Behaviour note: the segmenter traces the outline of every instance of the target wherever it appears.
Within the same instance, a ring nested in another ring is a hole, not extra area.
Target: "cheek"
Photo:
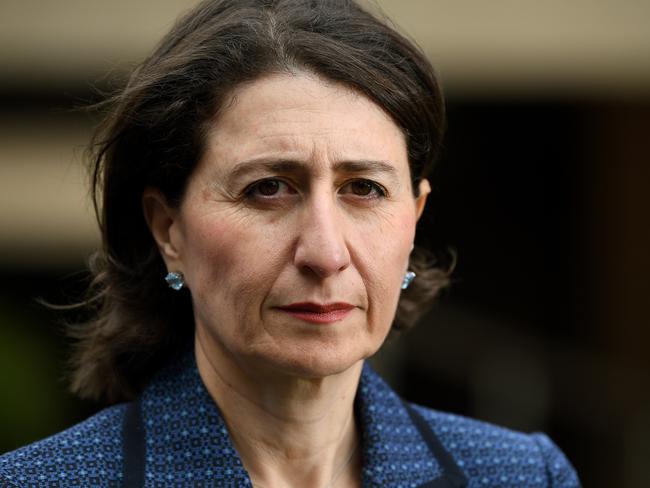
[[[407,265],[414,238],[416,221],[414,212],[409,206],[389,215],[385,215],[366,225],[360,235],[368,267],[376,268],[380,275],[385,277],[394,275],[394,273],[403,274]]]
[[[196,220],[186,234],[191,237],[187,240],[188,246],[184,261],[189,265],[189,277],[188,284],[195,299],[203,303],[212,303],[216,300],[221,307],[232,305],[235,300],[239,304],[252,300],[263,292],[262,284],[271,282],[280,251],[279,247],[270,244],[278,241],[272,229],[262,228],[244,220],[235,218],[231,215],[219,214]]]
[[[361,271],[363,275],[369,302],[369,321],[380,330],[387,328],[392,322],[401,291],[400,286],[408,266],[408,259],[412,248],[416,222],[414,211],[410,209],[404,209],[399,213],[384,221],[383,225],[376,226],[371,233],[369,229],[366,233],[369,238],[363,240],[364,244],[361,258],[363,262]]]
[[[187,245],[184,249],[183,262],[188,263],[192,277],[196,278],[202,281],[216,278],[230,268],[235,257],[233,252],[235,244],[238,240],[237,234],[231,226],[219,219],[202,219],[190,227],[186,233]]]

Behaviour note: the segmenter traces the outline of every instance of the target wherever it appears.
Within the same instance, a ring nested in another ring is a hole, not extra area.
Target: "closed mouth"
[[[277,307],[277,308],[288,311],[301,311],[313,313],[325,313],[340,310],[349,310],[356,307],[355,306],[345,302],[340,302],[325,304],[319,304],[311,302],[302,302],[298,303],[294,303],[289,305]]]
[[[296,318],[309,322],[323,324],[339,321],[346,317],[350,311],[357,307],[353,305],[345,302],[339,302],[324,304],[319,304],[311,302],[301,302],[275,308],[291,315]]]

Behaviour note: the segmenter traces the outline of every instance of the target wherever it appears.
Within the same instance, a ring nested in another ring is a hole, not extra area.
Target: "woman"
[[[445,115],[439,86],[426,59],[410,42],[348,0],[208,0],[184,17],[133,75],[127,87],[113,100],[110,114],[94,145],[93,188],[103,234],[103,249],[94,263],[96,320],[73,329],[78,341],[73,388],[81,394],[121,402],[61,434],[0,457],[0,480],[11,486],[195,486],[311,487],[410,486],[578,486],[576,475],[560,451],[543,435],[526,435],[404,403],[363,361],[376,352],[391,329],[408,326],[446,280],[445,272],[428,268],[413,250],[415,228],[430,189],[426,178],[440,145]]]

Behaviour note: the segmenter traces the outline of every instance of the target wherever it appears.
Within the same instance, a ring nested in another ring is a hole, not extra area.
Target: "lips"
[[[345,302],[340,302],[325,304],[320,304],[309,302],[303,302],[299,303],[294,303],[286,306],[276,307],[277,309],[286,313],[298,319],[317,324],[326,324],[339,321],[346,317],[355,307],[355,306]]]

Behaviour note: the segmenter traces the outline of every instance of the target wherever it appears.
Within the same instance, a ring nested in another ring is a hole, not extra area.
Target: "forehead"
[[[399,170],[408,172],[405,135],[385,111],[365,96],[341,84],[330,82],[314,75],[299,72],[299,74],[275,74],[239,86],[233,92],[213,121],[207,132],[204,159],[215,164],[223,171],[243,160],[259,158],[283,158],[319,164],[336,163],[342,160],[376,160],[387,161]]]

